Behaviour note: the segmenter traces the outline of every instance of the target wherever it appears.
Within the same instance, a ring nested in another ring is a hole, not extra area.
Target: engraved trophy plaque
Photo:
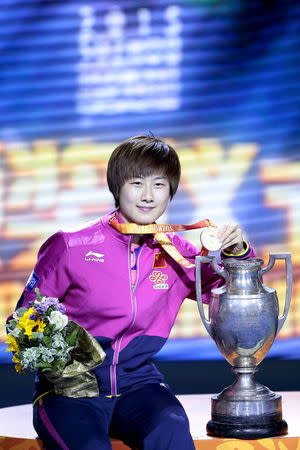
[[[216,262],[215,257],[197,256],[196,261],[196,278],[197,300],[199,311],[203,324],[225,358],[232,366],[237,377],[234,383],[212,398],[212,412],[211,419],[207,425],[207,434],[218,437],[231,437],[243,439],[257,439],[279,435],[287,433],[287,424],[282,418],[281,396],[271,391],[265,386],[257,382],[254,377],[258,365],[267,354],[276,336],[282,327],[286,319],[291,301],[292,285],[292,273],[291,254],[270,254],[269,261],[266,267],[262,268],[263,260],[258,258],[252,258],[241,260],[232,258],[224,260],[220,263],[222,268]],[[286,278],[286,296],[283,314],[279,317],[279,309],[277,295],[275,289],[262,285],[262,275],[271,269],[277,259],[285,260]],[[208,320],[205,316],[202,300],[201,283],[201,267],[203,263],[210,263],[215,271],[225,279],[224,285],[211,291],[211,300],[209,306],[209,315]]]

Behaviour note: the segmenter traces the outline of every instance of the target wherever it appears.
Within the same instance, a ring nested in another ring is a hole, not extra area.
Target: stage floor
[[[207,436],[205,429],[207,423],[210,418],[210,399],[211,395],[179,395],[177,396],[184,406],[189,417],[191,432],[195,443],[196,449],[243,450],[261,449],[280,450],[300,450],[300,433],[299,414],[300,392],[281,392],[282,397],[283,417],[288,423],[289,430],[288,434],[279,438],[243,441],[234,439],[217,439]],[[36,439],[36,434],[32,424],[32,407],[30,403],[25,405],[16,406],[0,409],[0,449],[18,448],[14,446],[4,446],[4,441],[9,442],[2,437],[29,439]],[[117,445],[112,448],[127,448],[126,446],[122,446]],[[17,446],[22,449],[27,447]]]

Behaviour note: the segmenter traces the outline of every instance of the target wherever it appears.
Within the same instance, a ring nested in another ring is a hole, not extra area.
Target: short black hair
[[[174,196],[177,190],[180,178],[181,170],[179,158],[175,150],[168,144],[161,139],[153,136],[148,136],[140,135],[129,138],[118,145],[112,153],[108,162],[107,173],[107,182],[110,190],[114,196],[116,208],[119,206],[119,198],[120,190],[126,181],[132,178],[149,176],[155,172],[158,172],[167,177],[170,184],[170,198]]]

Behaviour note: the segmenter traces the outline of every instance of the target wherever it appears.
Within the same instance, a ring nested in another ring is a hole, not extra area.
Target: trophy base
[[[227,423],[222,423],[215,420],[210,420],[207,425],[207,431],[208,435],[216,437],[230,438],[245,439],[258,439],[270,437],[279,436],[287,433],[288,429],[287,423],[283,420],[266,424],[256,424],[243,423],[240,418],[236,420],[236,422],[231,424]],[[262,423],[264,419],[262,416]]]
[[[234,383],[223,390],[220,394],[212,396],[212,412],[211,419],[207,425],[207,434],[217,437],[247,439],[257,439],[278,436],[286,434],[288,429],[287,423],[282,419],[282,399],[280,395],[271,391],[265,386],[254,380],[254,374],[257,369],[250,366],[248,367],[234,367],[233,371],[237,374],[237,378]]]

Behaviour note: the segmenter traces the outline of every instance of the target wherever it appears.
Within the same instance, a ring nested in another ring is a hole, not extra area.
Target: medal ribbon
[[[205,219],[196,223],[189,225],[178,225],[160,224],[138,225],[134,223],[119,223],[115,215],[115,213],[109,220],[110,225],[123,234],[154,234],[154,237],[157,241],[171,257],[181,265],[187,268],[193,268],[195,265],[182,256],[165,233],[166,232],[182,231],[202,228],[210,226],[214,226],[209,219]],[[204,256],[208,255],[208,250],[203,247],[200,254]]]

